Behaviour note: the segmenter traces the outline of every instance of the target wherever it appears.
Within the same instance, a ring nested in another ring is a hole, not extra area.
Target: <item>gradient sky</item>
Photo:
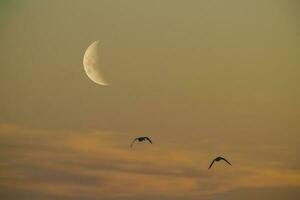
[[[249,200],[294,200],[300,198],[300,89],[300,36],[299,12],[300,4],[297,0],[254,0],[250,1],[230,0],[175,1],[171,0],[155,1],[132,0],[128,1],[56,0],[0,0],[0,198],[10,200],[29,199],[54,200],[93,200],[97,199],[116,200],[200,200],[236,200],[240,199]],[[110,85],[106,87],[95,84],[86,76],[82,64],[83,55],[87,47],[96,40],[101,40],[100,54],[104,75]],[[140,135],[150,135],[155,144],[138,144],[132,149],[128,148],[132,139]],[[219,163],[211,170],[207,170],[211,160],[221,154],[233,163],[232,167]]]

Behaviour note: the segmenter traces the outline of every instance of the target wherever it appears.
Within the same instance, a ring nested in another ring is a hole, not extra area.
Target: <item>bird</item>
[[[142,137],[138,137],[133,140],[130,146],[132,147],[135,141],[142,142],[148,140],[152,145],[152,142],[149,137],[148,137],[140,136]]]
[[[217,162],[223,160],[229,164],[230,165],[232,165],[229,161],[222,157],[216,157],[212,162],[209,167],[208,169],[210,169],[216,160]]]

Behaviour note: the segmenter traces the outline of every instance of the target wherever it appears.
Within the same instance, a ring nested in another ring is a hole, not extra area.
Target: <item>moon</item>
[[[108,82],[106,82],[102,74],[101,69],[99,53],[99,42],[98,40],[94,42],[87,48],[87,49],[84,54],[83,61],[83,63],[84,69],[88,77],[94,82],[101,85],[106,86],[108,85]]]

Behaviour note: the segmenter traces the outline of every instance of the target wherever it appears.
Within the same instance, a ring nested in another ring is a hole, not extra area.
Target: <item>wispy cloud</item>
[[[238,148],[232,152],[233,168],[220,164],[211,170],[207,170],[211,157],[209,157],[210,152],[182,149],[176,144],[167,144],[167,148],[155,141],[155,145],[145,144],[137,144],[132,150],[129,146],[132,139],[130,135],[95,131],[78,132],[74,131],[32,129],[10,125],[0,125],[0,132],[0,183],[2,196],[13,198],[15,192],[29,196],[49,199],[54,198],[96,199],[100,197],[108,199],[121,198],[139,199],[140,197],[179,198],[195,198],[212,196],[243,188],[284,187],[288,186],[295,187],[300,187],[300,169],[286,169],[280,165],[259,165],[260,160],[251,157],[252,164],[248,165],[248,158],[242,156],[243,152],[247,156],[247,149]],[[264,162],[268,163],[268,157]],[[205,139],[204,143],[210,141]]]

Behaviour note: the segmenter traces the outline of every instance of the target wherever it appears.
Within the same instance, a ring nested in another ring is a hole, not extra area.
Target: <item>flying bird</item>
[[[214,159],[210,165],[208,169],[210,169],[216,160],[217,162],[223,160],[229,164],[229,165],[233,165],[231,163],[224,158],[222,157],[218,157]]]
[[[135,142],[135,141],[142,142],[146,141],[147,139],[152,145],[152,142],[149,137],[138,137],[136,138],[132,141],[132,142],[130,146],[132,147]]]

